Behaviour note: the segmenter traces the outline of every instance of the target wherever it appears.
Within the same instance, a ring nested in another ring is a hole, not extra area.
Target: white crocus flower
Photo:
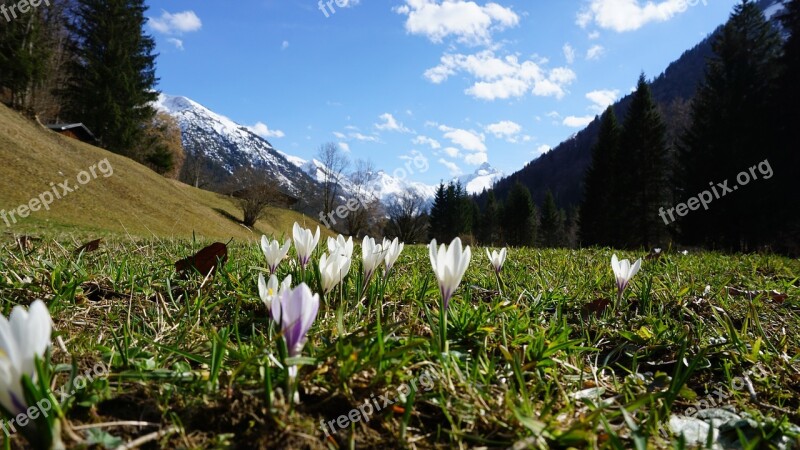
[[[292,276],[288,275],[279,285],[276,275],[272,274],[267,282],[263,274],[259,274],[258,287],[259,291],[259,295],[262,301],[269,310],[271,310],[273,301],[282,291],[291,287]]]
[[[287,254],[291,246],[291,240],[287,238],[282,247],[277,240],[269,240],[266,236],[262,236],[261,243],[261,248],[267,261],[268,267],[270,271],[270,275],[275,274],[278,266],[283,259]]]
[[[293,236],[297,252],[298,258],[303,269],[307,266],[318,243],[320,235],[319,227],[317,227],[315,234],[312,234],[311,230],[302,228],[296,221],[293,227]]]
[[[0,403],[13,417],[26,412],[28,408],[21,380],[24,375],[30,376],[31,380],[36,380],[35,357],[42,358],[51,342],[51,319],[48,309],[41,300],[35,300],[27,311],[22,306],[14,306],[8,320],[0,314]]]
[[[339,234],[336,239],[329,237],[327,243],[328,250],[330,254],[340,253],[349,258],[352,258],[354,247],[353,241],[351,237],[345,240],[343,235]]]
[[[471,251],[469,246],[462,248],[462,242],[457,236],[451,243],[449,248],[443,244],[437,249],[437,243],[434,238],[429,246],[429,254],[433,270],[437,278],[443,301],[443,307],[446,311],[449,301],[455,291],[458,287],[468,267],[471,260]]]
[[[362,257],[365,280],[366,280],[365,285],[367,284],[378,267],[384,259],[386,252],[381,244],[376,244],[375,240],[368,236],[364,236],[362,243]]]
[[[496,273],[500,273],[504,265],[507,255],[507,248],[502,248],[499,253],[495,249],[491,253],[487,247],[486,252],[487,256]]]
[[[398,237],[391,241],[384,239],[382,246],[385,252],[385,258],[384,258],[386,273],[388,274],[393,267],[402,252],[404,248],[404,243],[400,242]]]
[[[627,258],[619,262],[616,254],[612,255],[611,263],[612,269],[614,273],[618,290],[618,294],[620,297],[633,277],[640,269],[642,260],[638,259],[632,266]]]
[[[331,291],[340,283],[349,272],[351,265],[351,258],[341,253],[332,253],[331,255],[323,254],[320,260],[319,265],[320,274],[323,293],[327,295]]]

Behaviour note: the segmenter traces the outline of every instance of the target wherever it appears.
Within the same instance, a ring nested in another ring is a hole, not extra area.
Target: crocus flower
[[[352,258],[354,247],[352,237],[345,240],[343,236],[339,234],[336,239],[329,237],[327,241],[328,250],[331,255],[335,253],[341,253],[348,258]]]
[[[429,250],[430,258],[433,270],[437,278],[443,301],[443,308],[447,309],[450,299],[455,291],[458,287],[469,265],[471,258],[471,251],[469,246],[463,249],[461,239],[457,237],[451,243],[449,248],[443,244],[437,249],[437,243],[434,238],[429,246]]]
[[[319,226],[316,230],[316,234],[312,234],[311,230],[303,228],[302,229],[296,221],[293,227],[293,236],[298,256],[298,258],[303,269],[306,267],[311,258],[312,254],[318,243],[320,235]]]
[[[630,281],[639,270],[641,265],[641,259],[639,259],[631,266],[630,261],[626,259],[619,261],[615,253],[612,257],[611,262],[612,269],[615,275],[618,291],[618,295],[621,296]]]
[[[327,294],[335,288],[349,272],[351,265],[351,258],[340,252],[334,252],[329,255],[323,254],[320,260],[319,265],[320,274],[323,293]]]
[[[362,243],[362,257],[365,280],[369,281],[379,265],[384,259],[386,252],[381,244],[376,244],[375,240],[368,236],[364,236]]]
[[[311,290],[304,282],[296,287],[281,292],[273,304],[273,316],[280,325],[287,348],[289,357],[296,357],[300,355],[307,340],[307,335],[318,313],[320,300],[318,294],[313,294]],[[289,368],[289,376],[293,378],[297,375],[297,368],[293,366]]]
[[[391,241],[384,239],[382,246],[385,252],[385,260],[384,258],[386,273],[388,273],[393,267],[396,261],[402,252],[404,248],[404,243],[400,242],[398,237]]]
[[[259,295],[262,301],[271,312],[273,300],[283,291],[291,288],[291,282],[292,278],[290,274],[279,284],[276,275],[271,275],[267,283],[263,274],[259,274],[258,287],[259,291]]]
[[[495,249],[490,253],[488,248],[485,250],[491,264],[494,268],[495,272],[499,274],[502,270],[507,254],[507,248],[502,248],[499,253]]]
[[[261,248],[267,261],[270,272],[270,276],[276,272],[278,266],[282,260],[287,254],[291,245],[291,240],[287,239],[281,247],[277,240],[269,240],[266,236],[262,236],[261,243]]]
[[[0,314],[0,403],[7,412],[14,416],[27,412],[28,408],[21,380],[24,375],[30,376],[31,380],[36,380],[35,357],[42,358],[51,342],[51,319],[48,309],[41,300],[35,300],[27,311],[19,306],[13,307],[9,320]]]

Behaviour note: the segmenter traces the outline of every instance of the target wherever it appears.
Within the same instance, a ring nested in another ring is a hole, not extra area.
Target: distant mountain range
[[[498,198],[505,198],[518,180],[529,189],[536,204],[541,206],[548,190],[552,192],[559,207],[567,209],[579,205],[583,197],[583,181],[585,173],[591,162],[591,151],[598,135],[600,122],[598,117],[587,127],[553,149],[530,163],[520,170],[498,181],[495,185],[495,193]],[[687,51],[677,60],[669,65],[666,70],[650,83],[652,94],[664,113],[668,129],[668,138],[674,141],[688,118],[688,108],[697,88],[704,78],[707,59],[713,56],[712,44],[722,26],[693,48]],[[760,0],[759,6],[768,18],[781,28],[778,18],[783,8],[783,0]],[[612,105],[620,122],[624,118],[632,96],[628,95]],[[636,78],[632,74],[631,83]]]
[[[216,168],[217,176],[221,178],[231,174],[239,168],[247,166],[262,168],[277,179],[284,190],[299,197],[302,193],[314,192],[325,178],[326,167],[317,159],[307,160],[275,149],[269,141],[223,115],[217,113],[186,97],[161,94],[155,105],[156,109],[170,115],[176,119],[181,129],[184,149],[188,155],[201,156]],[[376,170],[368,187],[385,204],[400,193],[415,192],[431,203],[438,186],[413,181],[404,176],[394,176],[382,170]],[[486,162],[472,174],[462,176],[452,181],[459,181],[471,194],[479,194],[504,176]],[[350,180],[345,178],[342,182],[342,197],[347,198],[354,188]]]

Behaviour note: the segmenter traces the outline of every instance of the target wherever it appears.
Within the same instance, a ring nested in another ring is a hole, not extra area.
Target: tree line
[[[143,0],[52,0],[24,13],[16,11],[14,17],[0,17],[0,99],[9,106],[45,123],[82,123],[90,129],[104,148],[129,157],[152,168],[162,174],[175,176],[184,158],[178,125],[174,119],[165,114],[159,114],[150,104],[158,98],[156,70],[155,41],[145,31],[147,8]],[[17,5],[18,1],[0,0],[0,4],[7,10]]]

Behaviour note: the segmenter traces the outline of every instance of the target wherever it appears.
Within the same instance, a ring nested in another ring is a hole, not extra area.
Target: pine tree
[[[754,2],[746,0],[737,5],[713,46],[715,54],[706,67],[706,77],[692,104],[692,123],[683,138],[680,159],[683,176],[680,202],[707,191],[714,194],[713,204],[686,213],[684,219],[676,216],[685,242],[733,250],[748,250],[764,238],[772,220],[763,221],[757,212],[764,209],[771,196],[779,195],[766,179],[723,195],[717,184],[727,182],[730,189],[737,185],[736,177],[739,173],[774,156],[777,117],[772,102],[776,77],[779,72],[777,64],[781,49],[779,36]]]
[[[580,234],[581,244],[585,246],[599,245],[604,246],[612,245],[616,240],[616,235],[618,212],[614,210],[614,197],[616,193],[614,187],[617,175],[614,171],[619,147],[620,129],[613,108],[609,106],[602,116],[598,139],[592,150],[592,163],[586,174],[584,185],[584,197],[580,210]]]
[[[667,236],[667,228],[659,215],[659,209],[668,206],[670,198],[667,176],[669,167],[666,144],[666,129],[643,73],[639,78],[636,91],[633,95],[620,135],[620,149],[615,165],[615,184],[611,208],[618,226],[619,234],[615,244],[625,247],[648,247],[661,244]]]
[[[6,17],[0,15],[0,87],[5,87],[9,89],[11,96],[11,106],[17,109],[26,109],[30,106],[33,93],[41,84],[47,76],[47,65],[50,54],[49,48],[47,24],[44,16],[45,11],[41,9],[34,9],[25,14],[19,13],[18,17],[13,18],[10,14],[10,7],[16,7],[17,1],[0,0],[0,5],[4,5]]]
[[[446,185],[440,183],[435,196],[430,217],[430,236],[439,242],[448,242],[454,238],[472,231],[473,211],[473,203],[460,183],[451,182]]]
[[[540,242],[542,246],[550,248],[556,248],[564,246],[564,223],[565,215],[558,208],[552,193],[549,189],[545,197],[541,212],[541,221],[539,229]]]
[[[482,244],[495,246],[501,242],[501,226],[500,228],[501,206],[497,201],[493,190],[489,190],[487,195],[486,206],[482,214],[481,221],[481,233],[479,239]]]
[[[797,106],[800,101],[800,87],[797,82],[800,78],[800,0],[791,0],[786,5],[786,10],[780,19],[789,34],[784,46],[784,53],[782,59],[783,71],[778,83],[776,104],[783,107],[776,108],[782,113],[779,119],[780,129],[779,142],[776,148],[775,163],[773,167],[781,168],[775,174],[775,191],[784,193],[797,192],[797,183],[800,178],[800,153],[796,150],[800,137],[800,110]],[[783,226],[778,229],[776,249],[796,255],[800,255],[800,209],[789,202],[796,201],[781,195],[772,195],[777,201],[772,211],[781,213],[782,218],[776,222]]]
[[[437,189],[431,209],[429,220],[429,226],[430,238],[442,242],[446,241],[447,219],[447,207],[446,188],[443,182],[437,187]]]
[[[532,246],[536,239],[536,211],[528,188],[517,181],[509,194],[505,204],[505,211],[503,223],[503,232],[509,245],[522,247],[525,246]]]
[[[157,99],[155,68],[154,40],[144,32],[146,6],[143,0],[79,0],[71,30],[75,57],[70,67],[70,81],[64,92],[66,107],[64,114],[67,120],[85,123],[95,134],[106,148],[117,153],[128,155],[143,141],[144,126],[154,118],[155,111],[149,104]]]

